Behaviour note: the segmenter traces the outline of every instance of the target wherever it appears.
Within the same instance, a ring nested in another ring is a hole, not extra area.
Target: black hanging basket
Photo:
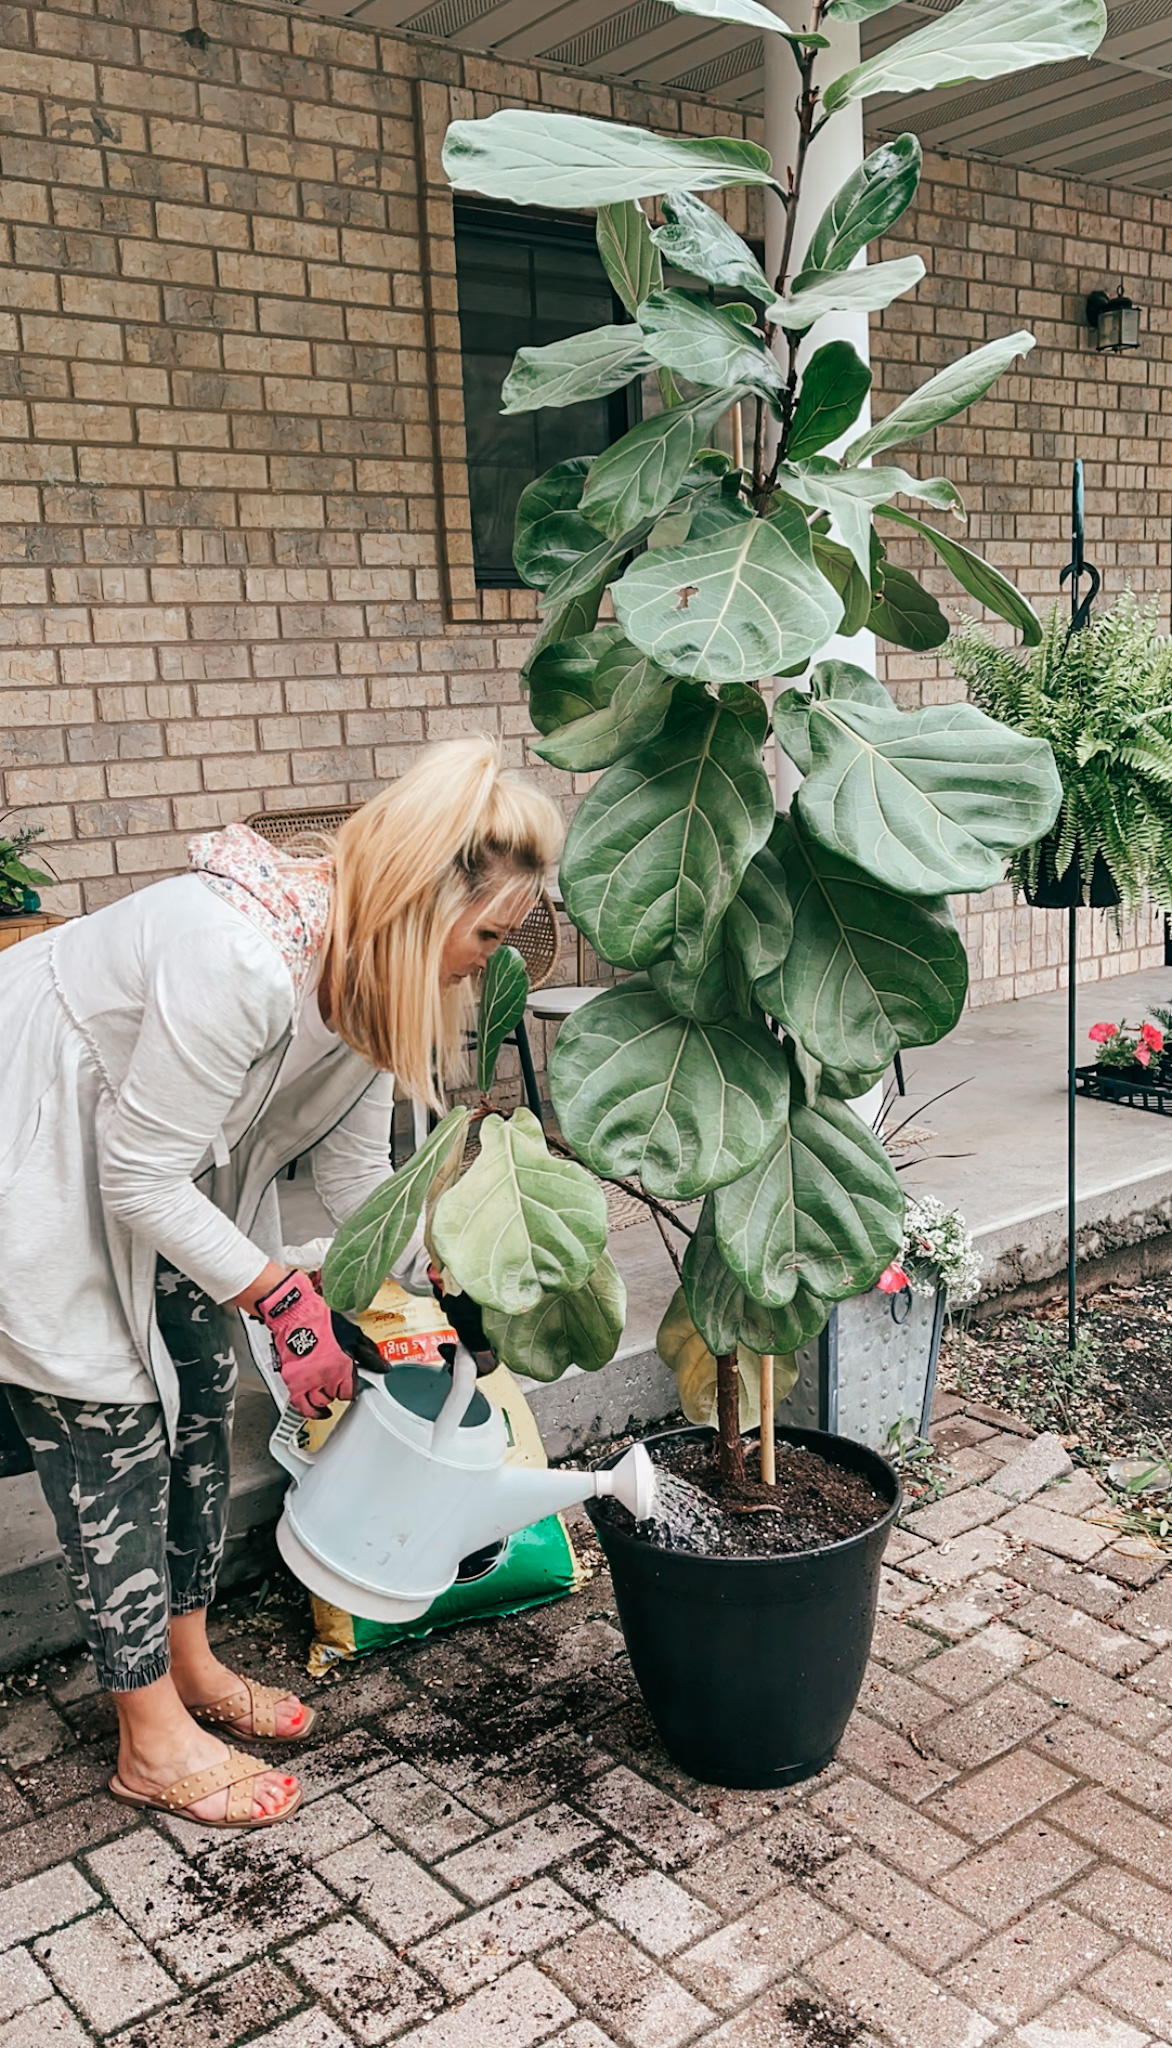
[[[1101,852],[1096,853],[1088,885],[1083,870],[1080,846],[1076,842],[1073,856],[1067,867],[1059,874],[1055,867],[1056,835],[1052,834],[1040,843],[1037,883],[1024,889],[1026,901],[1034,908],[1059,909],[1087,905],[1093,908],[1113,908],[1119,905],[1121,897],[1113,876]]]

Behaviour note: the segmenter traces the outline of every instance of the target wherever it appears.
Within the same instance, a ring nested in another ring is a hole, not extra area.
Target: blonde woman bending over
[[[114,1797],[218,1826],[257,1827],[288,1817],[302,1801],[297,1781],[231,1749],[212,1729],[277,1743],[303,1739],[314,1714],[293,1697],[251,1684],[217,1661],[205,1633],[227,1526],[236,1308],[269,1324],[285,1384],[303,1414],[354,1392],[354,1365],[319,1294],[282,1245],[274,1181],[288,1161],[309,1153],[317,1188],[334,1220],[343,1222],[387,1176],[394,1081],[435,1108],[443,1085],[459,1078],[471,978],[532,904],[562,838],[558,811],[533,785],[502,773],[495,743],[478,739],[435,745],[312,857],[283,856],[241,824],[193,840],[187,875],[159,883],[0,955],[0,1041],[6,1052],[0,1107],[0,1374],[56,1521],[84,1636],[118,1711],[120,1742]]]

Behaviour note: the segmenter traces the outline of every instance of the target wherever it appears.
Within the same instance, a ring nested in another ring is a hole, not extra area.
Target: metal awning
[[[1172,190],[1172,0],[1120,0],[1109,11],[1108,35],[1096,56],[983,84],[926,94],[880,98],[867,103],[867,129],[874,138],[912,128],[928,148],[1158,193]],[[427,0],[306,0],[307,11],[445,42],[510,61],[546,64],[605,80],[699,95],[714,103],[759,113],[763,98],[763,39],[733,25],[710,25],[698,17],[681,15],[664,0],[632,0],[616,8],[610,0]],[[952,6],[956,0],[905,0],[861,27],[865,55]]]

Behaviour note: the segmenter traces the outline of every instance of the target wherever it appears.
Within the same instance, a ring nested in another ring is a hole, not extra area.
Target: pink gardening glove
[[[339,1344],[333,1332],[330,1310],[305,1273],[297,1269],[256,1304],[256,1313],[273,1335],[280,1374],[296,1411],[307,1419],[324,1416],[333,1399],[353,1400],[357,1388],[354,1361]]]

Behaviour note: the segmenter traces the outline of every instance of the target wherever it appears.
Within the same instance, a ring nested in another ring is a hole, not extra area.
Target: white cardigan
[[[334,1220],[343,1221],[387,1176],[393,1084],[317,1026],[317,1043],[287,1057],[297,1022],[293,982],[281,953],[267,934],[192,874],[151,886],[99,912],[0,954],[0,1378],[39,1391],[104,1402],[161,1400],[170,1426],[177,1408],[177,1383],[153,1314],[154,1265],[160,1253],[220,1303],[231,1299],[255,1279],[270,1257],[282,1258],[274,1179],[288,1160],[310,1150],[316,1184]]]

